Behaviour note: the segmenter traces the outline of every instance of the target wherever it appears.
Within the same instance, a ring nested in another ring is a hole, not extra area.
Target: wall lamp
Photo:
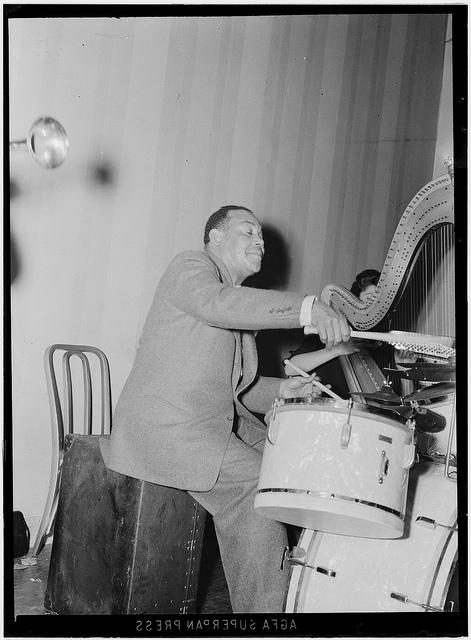
[[[38,164],[44,168],[49,169],[57,167],[63,163],[67,156],[69,146],[69,142],[65,131],[61,124],[56,120],[50,117],[41,117],[34,122],[30,129],[27,139],[10,142],[10,149],[17,150],[27,150]]]

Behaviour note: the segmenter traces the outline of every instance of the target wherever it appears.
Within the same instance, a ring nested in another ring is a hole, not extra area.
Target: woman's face
[[[369,285],[361,292],[359,297],[361,301],[367,302],[372,298],[373,298],[376,292],[376,286],[372,284],[370,285]]]

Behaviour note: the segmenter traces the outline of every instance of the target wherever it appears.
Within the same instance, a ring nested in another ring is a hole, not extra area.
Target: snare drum
[[[411,469],[405,533],[401,539],[389,540],[368,540],[304,530],[296,546],[291,552],[292,567],[285,605],[285,612],[314,612],[401,612],[456,611],[458,607],[458,583],[457,484],[443,476],[442,465],[420,462]]]
[[[285,400],[276,399],[274,407],[267,415],[268,428],[254,509],[264,516],[301,527],[339,534],[375,538],[398,538],[403,532],[409,469],[415,458],[414,428],[372,410],[364,405],[324,398],[309,399],[293,398]]]

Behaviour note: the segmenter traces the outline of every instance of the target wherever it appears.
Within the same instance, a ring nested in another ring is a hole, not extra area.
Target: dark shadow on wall
[[[254,288],[284,290],[283,289],[288,280],[290,272],[291,262],[286,242],[279,232],[273,227],[269,225],[263,227],[263,231],[265,248],[265,252],[260,272],[250,277],[244,282],[244,286],[248,286]]]
[[[248,278],[243,285],[254,288],[267,289],[272,289],[281,291],[285,290],[290,275],[291,261],[287,245],[283,237],[274,227],[264,226],[263,230],[265,245],[265,253],[260,272]],[[259,332],[256,339],[259,359],[259,366],[258,371],[260,375],[267,376],[284,377],[284,371],[281,360],[281,352],[287,337],[287,330],[264,330]],[[302,340],[303,334],[299,329],[299,344]],[[294,334],[291,330],[288,334]],[[288,338],[293,339],[292,335]]]
[[[20,256],[14,236],[10,232],[10,283],[13,284],[19,276],[21,268]]]
[[[20,255],[16,241],[10,229],[10,244],[9,248],[10,256],[10,285],[19,277],[21,269],[21,264]],[[10,180],[9,189],[9,194],[10,200],[12,200],[20,195],[20,189],[18,184],[15,180]],[[5,244],[5,248],[8,249]]]

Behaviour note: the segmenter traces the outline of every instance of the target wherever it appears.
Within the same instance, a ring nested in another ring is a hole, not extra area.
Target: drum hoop
[[[375,407],[370,405],[368,405],[367,413],[379,416],[395,424],[395,426],[399,426],[408,431],[412,430],[408,425],[408,421],[405,417],[386,408]]]
[[[452,539],[455,540],[456,532],[453,531],[448,533],[446,540],[440,553],[439,558],[436,564],[428,594],[426,604],[431,607],[431,602],[435,590],[436,584],[445,556],[446,552],[451,544]],[[439,607],[444,607],[449,588],[458,559],[458,552],[456,551],[453,558],[453,561],[449,570],[441,598]],[[454,526],[457,526],[457,518],[454,521]]]
[[[275,402],[278,408],[288,405],[301,405],[308,406],[325,404],[330,405],[335,405],[340,402],[334,398],[318,397],[304,396],[301,397],[277,398]],[[342,400],[342,404],[337,406],[343,406],[347,407],[349,400]],[[362,404],[360,403],[353,403],[356,404]]]
[[[308,490],[284,488],[268,488],[266,489],[259,489],[257,493],[284,493],[303,494],[311,497],[332,499],[335,500],[343,500],[365,505],[390,513],[398,517],[403,521],[405,520],[405,514],[384,505],[360,499],[333,493],[319,492]]]
[[[271,416],[276,409],[277,413],[292,409],[293,406],[304,407],[312,410],[316,407],[322,407],[322,411],[329,411],[346,410],[348,413],[348,404],[341,404],[334,399],[330,398],[317,398],[293,397],[294,398],[277,399],[275,409],[270,410],[267,414],[267,418]],[[408,420],[401,415],[385,408],[382,408],[361,403],[354,403],[350,411],[354,415],[379,416],[392,426],[397,427],[409,432],[412,430],[408,425]]]
[[[300,570],[296,587],[296,591],[294,601],[293,612],[297,612],[301,595],[301,591],[303,588],[305,572],[309,569],[304,565],[296,566],[292,564],[290,574],[290,582],[286,594],[286,602],[288,598],[288,591],[292,581],[294,572],[297,568]],[[310,557],[313,551],[314,546],[317,545],[316,552],[325,533],[317,531],[304,529],[302,535],[310,535],[310,539],[306,551],[306,558]]]
[[[446,583],[442,597],[442,607],[445,608],[447,601],[450,596],[450,590],[452,582],[455,576],[455,573],[459,566],[458,563],[458,552],[456,552],[449,572],[447,578]],[[458,608],[459,606],[459,597],[458,599]]]
[[[445,395],[438,397],[434,398],[430,398],[430,402],[428,406],[436,408],[441,408],[439,407],[447,406],[454,403],[455,399],[455,392],[452,392]]]

